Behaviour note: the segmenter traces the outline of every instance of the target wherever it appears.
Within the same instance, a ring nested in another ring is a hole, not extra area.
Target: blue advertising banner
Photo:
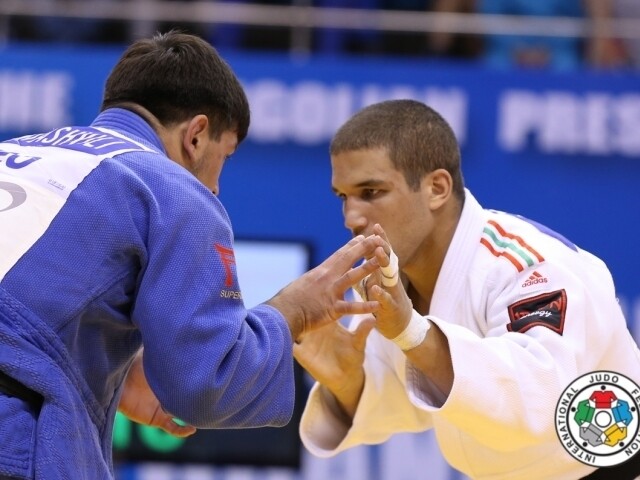
[[[477,66],[417,60],[296,58],[283,55],[222,53],[243,81],[250,98],[252,119],[249,137],[227,164],[221,178],[221,199],[229,212],[238,239],[300,241],[312,247],[314,265],[323,260],[350,237],[342,222],[340,201],[331,194],[328,147],[332,134],[349,116],[370,103],[391,98],[415,98],[433,106],[450,122],[461,144],[465,182],[484,207],[518,213],[548,226],[603,259],[611,268],[630,327],[640,339],[640,256],[636,248],[640,238],[640,73],[590,72],[557,73],[524,71],[498,72]],[[0,138],[46,130],[60,125],[89,123],[98,112],[104,80],[122,52],[117,49],[16,46],[0,50]],[[370,447],[358,470],[367,473],[375,456],[377,473],[385,470],[389,458],[408,455],[415,448],[434,449],[433,440],[416,435],[409,448]],[[438,460],[433,478],[453,478],[451,472]],[[347,476],[343,478],[387,478],[381,473],[370,476]]]

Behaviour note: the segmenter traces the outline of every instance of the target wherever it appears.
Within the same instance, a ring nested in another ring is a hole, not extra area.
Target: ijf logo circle
[[[626,376],[610,371],[595,371],[582,376],[572,382],[563,392],[556,407],[555,416],[556,431],[562,444],[569,454],[583,463],[597,467],[609,467],[625,462],[640,451],[640,387]]]

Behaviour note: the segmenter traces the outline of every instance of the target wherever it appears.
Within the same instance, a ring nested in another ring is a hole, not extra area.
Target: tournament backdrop
[[[328,143],[332,134],[346,118],[367,104],[389,98],[415,98],[426,102],[442,113],[452,125],[461,144],[466,184],[484,206],[518,213],[547,225],[605,260],[611,268],[631,328],[640,339],[640,255],[637,249],[640,231],[640,73],[591,73],[496,72],[474,65],[435,63],[425,60],[348,60],[290,57],[283,55],[253,55],[222,52],[246,86],[252,109],[252,122],[248,139],[227,164],[221,177],[221,199],[229,211],[237,238],[299,242],[309,246],[311,266],[320,262],[348,239],[349,234],[342,226],[340,201],[331,194]],[[98,113],[103,82],[123,50],[110,48],[53,48],[38,46],[11,46],[0,50],[0,139],[68,124],[85,124]],[[430,438],[423,436],[401,437],[384,446],[358,449],[333,461],[318,462],[303,455],[302,474],[303,478],[351,478],[384,479],[386,468],[399,458],[415,472],[415,462],[429,461],[432,479],[452,478],[456,475],[443,466]],[[144,478],[144,472],[133,469],[122,474],[129,478]],[[311,461],[314,469],[304,469]],[[394,480],[402,470],[394,470]]]

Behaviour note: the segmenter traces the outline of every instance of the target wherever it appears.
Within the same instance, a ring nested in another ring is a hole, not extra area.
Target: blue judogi
[[[286,425],[292,413],[294,400],[292,342],[287,323],[279,312],[266,304],[247,310],[244,306],[234,266],[232,229],[224,206],[190,173],[168,158],[158,136],[142,118],[124,109],[111,109],[101,113],[90,127],[71,127],[0,143],[0,202],[0,371],[44,397],[40,413],[21,399],[0,392],[0,474],[28,478],[102,479],[112,477],[111,444],[112,423],[118,404],[121,385],[135,353],[144,345],[145,375],[166,411],[201,429]]]

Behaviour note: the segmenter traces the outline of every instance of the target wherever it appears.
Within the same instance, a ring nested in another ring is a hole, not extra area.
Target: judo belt
[[[11,377],[0,371],[0,392],[12,397],[18,398],[26,402],[38,414],[42,406],[43,400],[42,396]]]
[[[632,480],[638,478],[640,475],[640,454],[636,453],[628,460],[618,465],[611,467],[602,467],[594,471],[590,474],[584,477],[583,480]]]

